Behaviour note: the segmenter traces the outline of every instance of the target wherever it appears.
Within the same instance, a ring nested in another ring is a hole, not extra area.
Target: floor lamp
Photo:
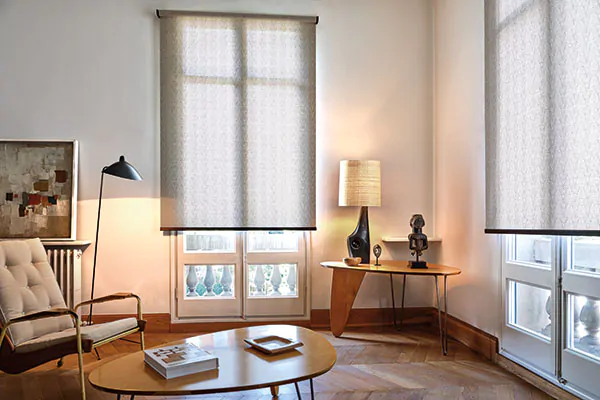
[[[101,178],[98,207],[97,223],[94,250],[93,271],[91,293],[91,299],[94,299],[94,293],[96,269],[96,265],[98,249],[98,243],[100,223],[101,210],[103,183],[104,175],[106,174],[129,180],[135,180],[140,181],[142,178],[138,171],[130,164],[126,161],[124,156],[120,156],[119,161],[103,168],[101,174]],[[91,303],[87,321],[88,325],[92,323],[92,315],[93,305]]]

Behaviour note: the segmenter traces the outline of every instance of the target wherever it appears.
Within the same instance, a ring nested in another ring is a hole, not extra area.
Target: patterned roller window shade
[[[486,2],[486,102],[487,220],[486,233],[540,233],[570,235],[600,235],[600,1],[529,1],[491,0]]]
[[[284,229],[307,230],[316,228],[315,183],[315,24],[289,18],[256,18],[236,16],[204,16],[172,16],[160,19],[161,117],[161,230],[214,229]]]

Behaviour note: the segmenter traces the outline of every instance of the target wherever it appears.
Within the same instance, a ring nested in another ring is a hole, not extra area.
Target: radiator
[[[82,253],[89,244],[89,242],[48,242],[43,244],[46,249],[49,262],[65,300],[67,307],[72,308],[82,300],[81,287]]]

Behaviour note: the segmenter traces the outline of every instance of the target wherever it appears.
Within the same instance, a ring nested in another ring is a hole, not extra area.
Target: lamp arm
[[[96,267],[98,248],[99,231],[100,225],[101,208],[102,198],[103,184],[104,172],[106,168],[105,166],[101,173],[101,181],[100,186],[98,206],[97,223],[95,239],[94,248],[93,271],[91,291],[90,299],[94,299],[94,291],[95,283]],[[92,318],[93,304],[90,304],[90,307],[88,317],[88,325],[92,323]]]

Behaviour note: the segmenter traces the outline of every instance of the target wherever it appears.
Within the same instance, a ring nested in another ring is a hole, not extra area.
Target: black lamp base
[[[368,217],[368,207],[364,206],[361,208],[358,223],[353,233],[349,235],[347,240],[348,250],[350,257],[360,257],[362,264],[370,264],[370,241]]]

